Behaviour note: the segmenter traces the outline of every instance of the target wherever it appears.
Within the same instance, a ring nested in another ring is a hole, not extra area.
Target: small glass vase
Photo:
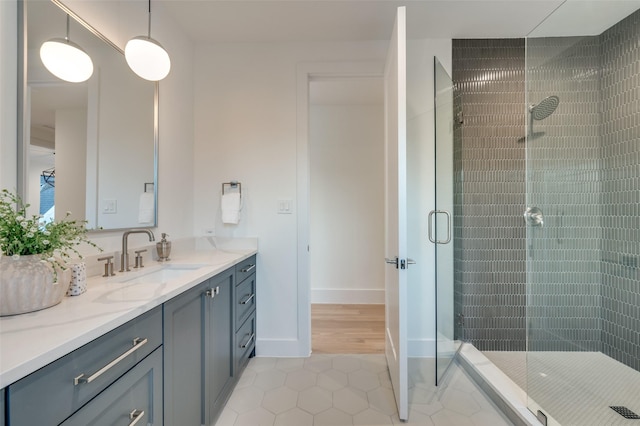
[[[50,307],[60,303],[69,287],[71,272],[69,268],[63,269],[56,266],[55,273],[52,265],[37,255],[24,255],[19,257],[5,256],[0,256],[0,316],[16,315],[36,311]]]

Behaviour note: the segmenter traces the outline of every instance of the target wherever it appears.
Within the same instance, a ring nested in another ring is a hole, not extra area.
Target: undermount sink
[[[175,264],[168,264],[160,267],[160,269],[153,269],[147,272],[139,272],[134,276],[120,280],[120,282],[125,282],[129,284],[144,283],[155,283],[162,284],[181,277],[190,273],[207,265],[201,264],[185,264],[181,265]]]

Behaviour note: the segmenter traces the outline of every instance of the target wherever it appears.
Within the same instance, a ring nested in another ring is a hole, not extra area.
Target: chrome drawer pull
[[[255,296],[255,293],[251,293],[253,294],[247,295],[248,297],[243,301],[239,302],[239,304],[244,305],[248,304]]]
[[[251,342],[252,342],[255,337],[255,333],[252,333],[246,343],[240,345],[240,349],[241,347],[243,349],[248,347]]]
[[[128,426],[133,426],[135,425],[144,417],[145,413],[143,410],[140,410],[134,409],[129,415],[130,420],[132,420],[132,422],[130,422]]]
[[[85,378],[85,374],[83,373],[78,376],[74,378],[74,385],[78,385],[82,383],[90,383],[130,355],[139,349],[148,342],[147,338],[144,339],[136,338],[132,340],[134,346],[121,355],[117,358],[90,376]]]
[[[248,265],[248,267],[240,270],[240,272],[241,272],[245,273],[253,270],[257,266],[254,264],[250,264],[252,265]]]

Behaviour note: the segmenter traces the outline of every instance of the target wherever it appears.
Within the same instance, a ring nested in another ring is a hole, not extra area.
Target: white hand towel
[[[222,222],[226,224],[238,224],[239,220],[240,212],[241,208],[240,203],[240,193],[234,192],[232,193],[223,194],[221,198]]]
[[[150,192],[145,192],[140,195],[139,206],[139,216],[138,220],[139,224],[152,224],[154,221],[154,193]]]

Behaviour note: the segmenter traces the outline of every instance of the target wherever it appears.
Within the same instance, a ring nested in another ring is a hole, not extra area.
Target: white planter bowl
[[[41,310],[60,303],[69,287],[71,272],[69,268],[65,269],[56,268],[57,281],[54,283],[54,270],[50,263],[41,260],[39,256],[29,255],[16,258],[5,256],[0,256],[0,316],[14,315]]]

